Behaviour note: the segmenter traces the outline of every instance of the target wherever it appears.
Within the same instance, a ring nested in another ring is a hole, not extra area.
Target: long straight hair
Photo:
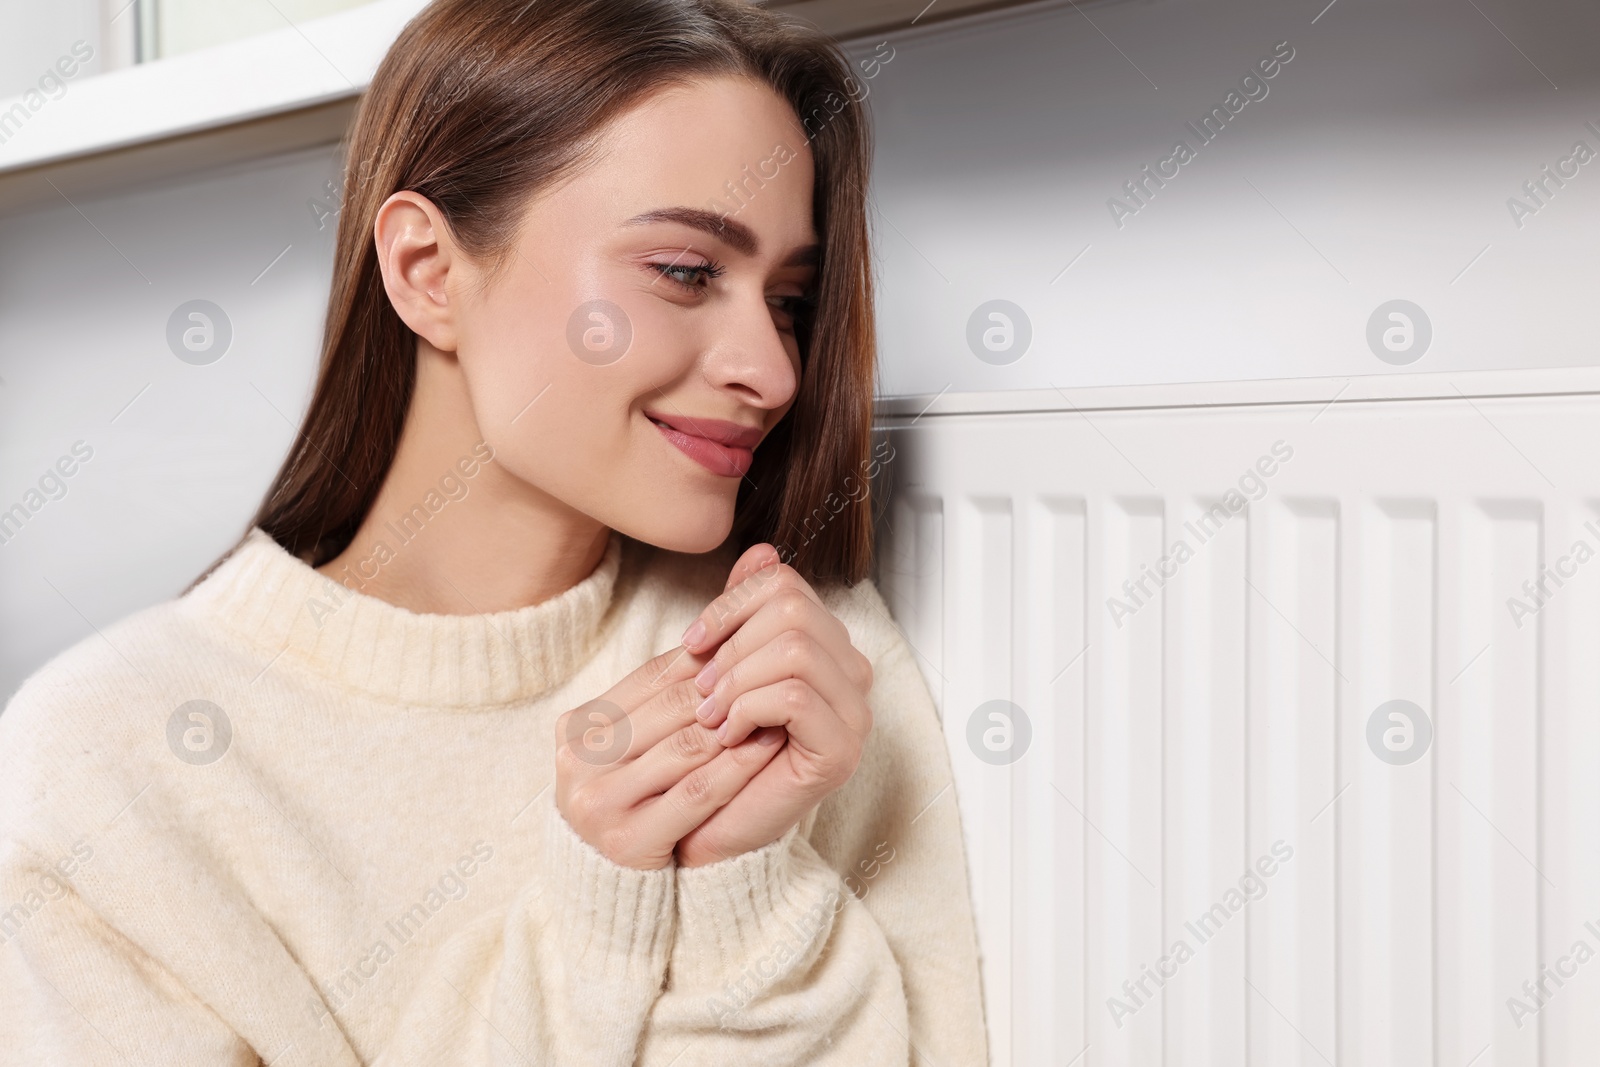
[[[415,384],[417,339],[387,300],[372,233],[379,208],[395,191],[413,190],[436,204],[459,245],[493,275],[511,260],[523,210],[537,193],[581,168],[600,127],[666,85],[717,75],[755,76],[789,102],[811,146],[815,167],[813,214],[821,248],[814,309],[795,324],[803,364],[795,403],[762,443],[739,490],[730,540],[740,548],[768,540],[807,581],[853,584],[868,574],[872,553],[871,437],[875,344],[865,193],[870,163],[870,130],[849,65],[834,41],[796,19],[737,0],[435,0],[407,24],[379,66],[347,133],[343,197],[318,376],[304,422],[253,520],[291,554],[319,567],[345,550],[366,517],[396,454]],[[188,587],[192,588],[242,544],[244,538]]]

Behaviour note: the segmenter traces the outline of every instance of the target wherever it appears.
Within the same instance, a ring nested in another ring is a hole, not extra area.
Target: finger
[[[714,655],[694,680],[702,693],[722,692],[720,705],[724,710],[734,694],[717,685],[719,679],[728,676],[739,662],[791,631],[805,632],[828,652],[854,686],[864,693],[871,689],[872,673],[870,661],[854,647],[848,629],[832,612],[795,589],[780,591],[759,608],[750,618],[718,646]],[[714,725],[716,720],[709,716],[701,720]]]
[[[806,682],[796,678],[789,678],[741,695],[732,705],[722,726],[718,728],[719,740],[726,745],[737,745],[759,727],[782,726],[787,730],[790,742],[812,758],[829,765],[861,747],[862,737],[846,725],[842,717]]]
[[[683,849],[720,854],[730,838],[740,841],[771,841],[782,835],[811,805],[810,794],[797,806],[795,770],[790,762],[775,756],[743,785],[736,795],[693,830],[678,840],[677,852],[681,864]],[[827,794],[829,782],[816,782],[812,791],[818,796]]]
[[[719,679],[710,697],[713,702],[711,713],[702,720],[707,727],[720,728],[729,710],[746,694],[791,679],[807,683],[856,734],[864,736],[870,728],[870,719],[863,693],[846,674],[831,652],[806,631],[788,629],[733,664],[728,674]],[[743,635],[752,620],[735,637]]]
[[[705,696],[691,679],[677,681],[652,697],[629,714],[630,739],[625,759],[636,760],[655,748],[675,733],[697,723],[696,709],[703,704]]]
[[[642,753],[674,730],[694,721],[693,710],[704,698],[693,686],[692,677],[710,657],[689,652],[680,645],[646,661],[595,699],[560,715],[555,722],[556,746],[570,750],[583,764],[596,767],[608,766]]]
[[[649,802],[639,815],[642,832],[657,840],[679,840],[731,800],[783,748],[784,730],[761,731],[738,745],[727,748],[704,765],[693,770],[655,800]]]
[[[821,600],[809,584],[792,568],[780,562],[774,563],[755,571],[730,587],[701,611],[684,632],[683,645],[692,651],[702,652],[711,650],[741,625],[763,604],[778,592],[787,589],[795,589],[821,604]]]
[[[782,562],[781,553],[768,542],[761,542],[748,547],[735,563],[725,583],[724,593],[745,579],[776,562]]]
[[[693,771],[721,755],[726,749],[711,729],[697,723],[692,723],[668,734],[626,766],[618,768],[617,775],[631,803],[665,793]]]
[[[681,644],[646,661],[603,693],[600,698],[619,707],[625,712],[633,711],[674,684],[695,675],[703,666],[709,656],[693,652]]]

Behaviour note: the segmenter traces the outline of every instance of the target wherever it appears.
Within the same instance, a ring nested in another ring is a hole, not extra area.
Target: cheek
[[[461,332],[459,356],[480,428],[487,434],[509,437],[534,425],[557,405],[548,402],[569,388],[562,379],[565,366],[555,345],[559,339],[559,326],[543,301],[502,301],[474,308]]]
[[[571,357],[559,340],[538,341],[525,334],[480,355],[469,377],[469,388],[480,431],[495,448],[497,462],[519,478],[561,495],[561,485],[592,478],[619,460],[618,452],[626,443],[628,396],[618,375],[587,366]]]
[[[663,403],[663,397],[706,399],[709,389],[699,357],[718,341],[714,319],[662,298],[622,270],[589,269],[579,262],[563,274],[546,266],[547,281],[532,272],[463,311],[460,360],[480,434],[495,448],[496,464],[508,475],[565,504],[642,539],[681,551],[706,551],[721,542],[731,519],[737,483],[706,477],[643,416],[640,409]],[[605,349],[620,338],[627,342],[620,354]]]
[[[479,430],[496,449],[497,462],[513,475],[572,503],[592,502],[594,495],[622,490],[633,493],[671,473],[672,454],[663,454],[658,432],[636,411],[693,369],[692,349],[666,303],[637,293],[618,293],[608,309],[583,298],[502,300],[477,308],[470,328],[462,332],[461,361]],[[627,348],[607,351],[604,345],[621,340]]]

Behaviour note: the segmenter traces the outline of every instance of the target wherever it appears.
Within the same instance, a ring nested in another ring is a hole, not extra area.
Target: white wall
[[[331,266],[333,219],[321,231],[308,204],[336,172],[330,151],[318,150],[293,158],[95,199],[0,221],[0,512],[19,502],[80,439],[94,454],[65,481],[65,494],[42,507],[0,550],[0,700],[10,696],[26,674],[61,649],[136,609],[175,595],[233,541],[263,495],[309,399]],[[234,335],[226,355],[208,366],[177,359],[166,343],[167,321],[179,304],[208,299],[225,311]]]
[[[1570,0],[1339,0],[1319,17],[1329,0],[1159,0],[1093,5],[1046,4],[1022,13],[890,35],[895,56],[868,82],[880,140],[876,176],[886,385],[895,393],[1126,383],[1586,364],[1598,355],[1588,315],[1600,277],[1593,241],[1600,223],[1600,161],[1586,167],[1519,231],[1505,201],[1581,138],[1600,152],[1600,83],[1600,9]],[[1153,165],[1277,43],[1286,39],[1295,58],[1143,209],[1119,230],[1105,204],[1146,164]],[[1413,300],[1431,317],[1435,339],[1422,360],[1400,369],[1377,360],[1364,342],[1366,322],[1380,302]],[[1018,304],[1033,322],[1033,346],[1010,366],[984,364],[966,346],[966,321],[978,304],[998,297]]]

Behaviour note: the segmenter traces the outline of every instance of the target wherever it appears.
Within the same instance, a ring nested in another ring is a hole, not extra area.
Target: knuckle
[[[643,667],[653,679],[663,670],[671,666],[680,653],[674,648],[662,651],[651,658]]]
[[[798,712],[809,707],[812,699],[813,691],[807,683],[798,679],[790,678],[780,684],[780,698],[785,708],[792,712]]]
[[[594,847],[615,861],[629,856],[634,845],[635,835],[631,827],[624,823],[618,823],[604,829],[597,836]]]
[[[578,760],[570,745],[562,740],[558,739],[555,750],[554,757],[558,778],[569,779],[582,771],[582,761]]]
[[[743,657],[745,649],[748,643],[748,638],[742,628],[735,631],[724,639],[717,652],[713,655],[712,660],[717,663],[719,674],[723,672],[722,668],[729,658],[738,659]]]
[[[824,795],[836,788],[835,771],[831,760],[823,759],[808,762],[797,774],[799,788],[805,793],[812,796]]]
[[[793,585],[793,580],[800,576],[785,564],[780,563],[774,568],[756,571],[741,584],[747,595],[753,595],[764,590],[771,590],[769,597],[778,595]]]
[[[820,771],[825,784],[831,789],[841,786],[853,776],[859,761],[859,749],[852,749],[851,751],[831,754],[822,761]]]
[[[810,665],[813,661],[816,649],[814,642],[808,634],[798,630],[789,630],[778,636],[778,651],[783,661],[794,670]]]
[[[758,581],[754,578],[747,578],[738,584],[732,587],[712,601],[710,608],[712,619],[718,622],[731,615],[751,600],[759,586]]]
[[[569,812],[578,823],[587,824],[594,820],[599,814],[601,809],[601,799],[593,785],[584,784],[576,787],[568,794],[567,803]]]
[[[693,760],[699,758],[708,748],[707,739],[712,735],[702,727],[696,725],[679,730],[672,734],[669,741],[672,754],[677,758],[683,760]]]
[[[692,665],[692,658],[680,648],[666,650],[646,662],[638,673],[647,683],[646,689],[650,693],[658,692],[692,674],[686,675],[685,671]]]
[[[773,608],[784,618],[796,622],[808,614],[812,602],[798,589],[792,585],[779,591],[772,599]]]
[[[706,802],[712,795],[714,783],[710,772],[705,768],[699,768],[684,777],[680,783],[681,791],[680,799],[683,804],[694,807],[698,807]]]
[[[870,659],[857,650],[856,655],[858,666],[858,676],[860,680],[860,687],[864,690],[870,690],[875,680],[875,673]]]
[[[692,680],[686,680],[675,685],[664,694],[662,701],[663,713],[672,723],[680,723],[686,720],[692,721],[694,708],[700,702],[701,698]]]
[[[720,671],[713,692],[729,692],[742,693],[748,689],[743,680],[748,672],[748,659],[739,659],[724,671]]]
[[[777,568],[773,568],[771,564],[756,570],[747,576],[740,584],[741,588],[752,591],[767,587],[778,575],[782,569],[781,562]]]

